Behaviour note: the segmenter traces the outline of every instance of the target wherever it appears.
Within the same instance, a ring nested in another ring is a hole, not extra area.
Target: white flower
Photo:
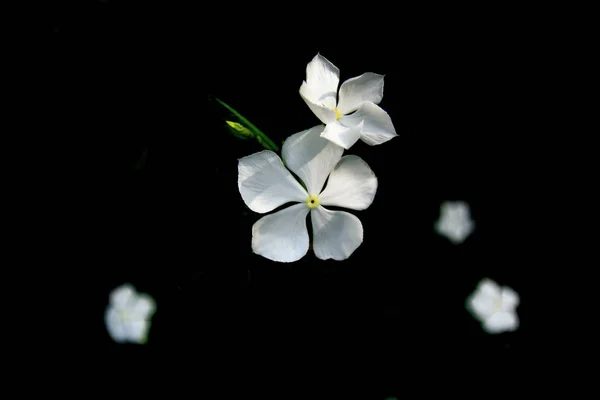
[[[459,201],[455,202],[446,202],[441,205],[441,214],[435,225],[435,230],[440,234],[446,236],[449,240],[455,244],[462,243],[472,232],[474,228],[474,223],[471,219],[470,215],[469,206],[464,202]]]
[[[383,97],[384,76],[374,73],[365,73],[357,77],[351,78],[343,82],[339,90],[339,101],[337,101],[339,77],[339,69],[318,53],[306,67],[306,80],[301,84],[300,95],[315,114],[326,126],[321,136],[348,150],[359,138],[369,145],[377,145],[385,142],[397,136],[392,121],[388,114],[377,105]]]
[[[491,334],[501,333],[507,331],[515,331],[519,325],[519,320],[515,310],[519,303],[519,297],[515,291],[508,287],[500,287],[492,280],[485,278],[479,283],[477,288],[473,294],[467,299],[467,309],[472,313],[474,317],[481,321],[483,329]]]
[[[155,301],[149,296],[145,294],[138,294],[134,288],[129,284],[125,284],[111,291],[109,298],[110,302],[105,313],[105,323],[109,334],[115,342],[122,343],[137,343],[142,344],[146,342],[151,322],[150,320],[156,309]]]
[[[352,155],[342,157],[343,149],[320,136],[324,127],[320,125],[290,136],[283,144],[282,155],[287,167],[304,182],[306,190],[284,166],[282,161],[276,153],[266,150],[240,159],[238,167],[238,187],[243,200],[252,211],[266,213],[289,202],[298,203],[266,216],[257,221],[252,228],[252,248],[255,253],[274,261],[293,262],[303,257],[309,249],[309,237],[306,224],[306,216],[310,211],[313,231],[313,248],[316,256],[321,259],[345,260],[359,247],[363,239],[363,228],[359,219],[350,213],[325,209],[323,205],[349,208],[355,210],[364,210],[372,203],[377,189],[377,179],[367,164],[359,157]],[[322,190],[327,179],[327,187]]]

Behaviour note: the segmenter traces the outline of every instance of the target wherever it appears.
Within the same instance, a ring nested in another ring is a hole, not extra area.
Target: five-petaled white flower
[[[440,234],[446,236],[449,240],[455,244],[460,244],[471,234],[474,228],[474,222],[471,220],[469,207],[467,203],[460,201],[455,202],[447,202],[443,203],[440,209],[441,213],[439,218],[435,225],[435,230]]]
[[[311,214],[313,234],[313,248],[316,256],[321,259],[345,260],[359,247],[363,240],[363,228],[359,219],[351,213],[329,210],[322,206],[336,206],[357,210],[364,210],[372,203],[377,189],[377,178],[367,164],[359,157],[352,155],[341,157],[344,149],[321,137],[323,124],[290,136],[285,140],[282,150],[282,156],[286,166],[302,180],[306,190],[285,167],[281,159],[276,153],[266,150],[240,159],[238,166],[238,188],[243,199],[250,209],[259,213],[266,213],[289,202],[299,203],[263,217],[254,224],[252,230],[252,248],[255,253],[277,262],[293,262],[302,258],[309,250],[309,236],[306,224],[307,213]],[[322,189],[327,179],[327,186]]]
[[[138,294],[134,288],[129,284],[125,284],[111,291],[109,298],[110,302],[105,313],[105,324],[109,334],[116,343],[134,343],[143,344],[146,342],[151,323],[151,318],[155,311],[156,307],[154,300],[146,294]]]
[[[324,57],[318,53],[306,67],[306,79],[300,87],[300,95],[314,113],[326,126],[321,136],[348,150],[359,139],[370,145],[377,145],[385,142],[397,136],[391,119],[387,113],[377,105],[381,102],[383,96],[384,76],[376,73],[365,73],[357,77],[351,78],[342,83],[339,89],[339,102],[338,99],[339,69]]]
[[[515,310],[519,303],[519,296],[515,291],[508,287],[500,287],[492,280],[485,278],[479,283],[477,288],[471,296],[467,300],[467,308],[482,324],[483,329],[490,334],[494,334],[509,331],[515,331],[519,325],[519,320]]]

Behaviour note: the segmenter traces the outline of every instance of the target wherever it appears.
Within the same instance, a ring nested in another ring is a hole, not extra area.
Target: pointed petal
[[[151,317],[154,313],[156,309],[156,304],[154,300],[149,296],[144,293],[136,298],[130,308],[129,313],[132,319],[141,319],[145,320]]]
[[[311,100],[312,95],[309,88],[307,83],[303,82],[300,89],[300,94],[303,99],[315,115],[325,124],[331,123],[336,121],[336,114],[334,110],[335,106],[331,107],[324,106],[323,104],[318,103]]]
[[[110,304],[118,311],[126,309],[130,305],[131,301],[135,298],[136,292],[132,285],[128,284],[124,284],[116,288],[111,292],[109,296]]]
[[[356,126],[350,127],[346,127],[341,124],[337,121],[326,125],[321,137],[325,138],[347,150],[355,144],[361,136],[361,132],[363,125],[362,121]]]
[[[252,210],[259,213],[266,213],[288,202],[294,201],[301,202],[305,201],[308,195],[304,189],[300,184],[283,165],[282,161],[276,153],[268,150],[266,150],[241,158],[238,164],[238,186],[241,196],[248,207]]]
[[[105,325],[109,334],[114,341],[118,343],[122,343],[126,341],[126,331],[120,318],[119,317],[119,313],[116,309],[112,307],[108,307],[105,312]]]
[[[505,311],[513,311],[519,304],[520,299],[517,293],[512,289],[508,287],[503,287],[501,297],[502,295],[502,306]]]
[[[363,240],[363,228],[359,219],[352,214],[341,211],[330,211],[321,206],[311,210],[311,216],[313,231],[313,248],[316,256],[321,259],[325,260],[329,259],[340,260],[346,259],[359,247]]]
[[[323,56],[318,54],[307,64],[306,71],[306,86],[305,94],[310,101],[318,105],[324,106],[330,109],[335,109],[337,102],[337,92],[339,81],[339,69]]]
[[[498,312],[493,315],[489,318],[483,323],[483,327],[485,331],[491,334],[496,334],[508,331],[514,331],[518,328],[519,324],[518,318],[516,314],[512,312]]]
[[[321,137],[324,127],[323,125],[319,125],[312,128],[290,136],[284,143],[282,150],[282,155],[287,167],[302,179],[306,186],[309,193],[318,195],[321,191],[326,180],[329,175],[341,158],[344,149],[326,139]]]
[[[358,210],[363,210],[369,207],[373,201],[378,185],[377,178],[366,162],[359,157],[354,155],[349,155],[341,158],[335,168],[331,173],[326,187],[319,197],[321,205],[328,206],[336,206]]]
[[[144,344],[147,340],[150,326],[150,322],[142,319],[136,320],[131,320],[127,322],[125,326],[126,330],[126,334],[128,341],[133,343]]]
[[[309,241],[308,232],[306,226],[306,219],[309,209],[305,204],[296,204],[275,213],[266,216],[257,221],[253,226],[252,231],[252,248],[255,253],[271,260],[279,262],[293,262],[299,260],[307,253],[309,246]]]
[[[363,121],[364,125],[362,129],[361,139],[366,143],[370,145],[376,145],[384,143],[397,136],[396,132],[390,117],[385,111],[375,104],[368,102],[361,105],[361,106],[354,114],[343,116],[340,120],[341,124],[348,127],[354,126]]]
[[[357,77],[351,78],[342,83],[339,93],[339,102],[337,107],[342,114],[348,114],[355,111],[365,103],[369,102],[377,104],[383,99],[384,75],[368,72]]]

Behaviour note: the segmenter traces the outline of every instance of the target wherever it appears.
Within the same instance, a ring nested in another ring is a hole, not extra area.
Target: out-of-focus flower
[[[435,225],[435,229],[438,234],[445,236],[454,244],[460,244],[471,234],[474,229],[474,223],[471,218],[468,204],[461,201],[454,202],[446,202],[442,204],[439,218]]]
[[[324,57],[318,53],[306,67],[306,79],[300,87],[300,95],[314,113],[326,126],[321,136],[348,150],[359,139],[370,145],[377,145],[385,142],[397,136],[391,119],[387,113],[378,106],[383,97],[384,75],[369,72],[347,80],[339,87],[339,102],[338,97],[339,69]]]
[[[282,205],[292,202],[298,203],[266,216],[257,221],[252,227],[252,248],[255,253],[274,261],[283,262],[294,262],[303,257],[309,249],[309,237],[306,225],[306,217],[310,211],[313,231],[313,250],[319,259],[345,260],[359,247],[363,239],[363,228],[359,219],[351,213],[329,210],[322,206],[335,206],[364,211],[372,203],[377,189],[377,178],[367,164],[359,157],[352,155],[342,157],[343,149],[320,136],[324,126],[320,125],[291,136],[283,143],[282,156],[286,166],[304,182],[304,188],[285,167],[281,159],[276,153],[266,150],[240,159],[238,166],[238,187],[243,200],[250,209],[258,213],[267,213]],[[326,180],[328,185],[322,190]]]
[[[118,343],[135,343],[142,344],[146,343],[151,323],[151,319],[156,309],[155,301],[148,294],[138,294],[133,286],[129,284],[125,284],[111,291],[109,298],[109,304],[105,313],[105,324],[109,334],[114,341]]]
[[[481,322],[484,330],[491,334],[495,334],[510,331],[515,331],[519,325],[519,320],[516,312],[516,308],[519,304],[519,296],[515,291],[508,287],[499,287],[497,283],[485,277],[478,285],[475,291],[467,300],[467,308],[472,314],[477,319]]]

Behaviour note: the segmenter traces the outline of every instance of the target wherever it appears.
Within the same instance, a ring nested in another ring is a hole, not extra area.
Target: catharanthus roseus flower
[[[508,331],[515,331],[519,325],[519,320],[515,310],[519,303],[519,296],[515,291],[508,287],[499,287],[497,283],[485,277],[479,284],[477,288],[473,294],[467,299],[467,309],[480,321],[484,330],[491,334],[501,333]]]
[[[359,138],[369,145],[377,145],[385,142],[397,136],[391,119],[387,113],[377,105],[381,102],[383,96],[384,76],[376,73],[365,73],[357,77],[351,78],[342,83],[339,89],[339,101],[338,97],[339,69],[324,57],[318,53],[306,67],[306,79],[300,87],[300,94],[312,111],[326,126],[321,136],[348,150]]]
[[[292,202],[298,203],[257,220],[252,229],[252,248],[255,253],[277,262],[294,262],[303,257],[309,249],[309,236],[306,224],[306,217],[310,212],[313,232],[313,250],[319,259],[346,260],[363,242],[363,228],[359,218],[347,212],[330,210],[322,206],[335,206],[364,211],[372,203],[377,189],[377,178],[367,164],[359,157],[352,155],[342,157],[343,149],[320,136],[324,126],[320,125],[290,136],[283,144],[282,156],[286,166],[302,180],[306,188],[302,186],[286,168],[277,153],[266,150],[240,159],[238,167],[238,187],[243,200],[251,210],[260,213],[267,213],[282,205]],[[328,185],[322,190],[326,181]]]
[[[110,301],[105,313],[105,324],[109,334],[116,343],[135,343],[142,344],[146,342],[151,323],[151,319],[156,309],[156,305],[153,299],[149,296],[145,294],[138,294],[134,288],[129,284],[125,284],[112,291],[109,297]]]
[[[443,203],[440,209],[440,216],[435,225],[435,229],[439,234],[447,237],[453,244],[460,244],[471,234],[474,229],[474,223],[471,218],[468,204],[461,201],[455,202],[447,202]]]

